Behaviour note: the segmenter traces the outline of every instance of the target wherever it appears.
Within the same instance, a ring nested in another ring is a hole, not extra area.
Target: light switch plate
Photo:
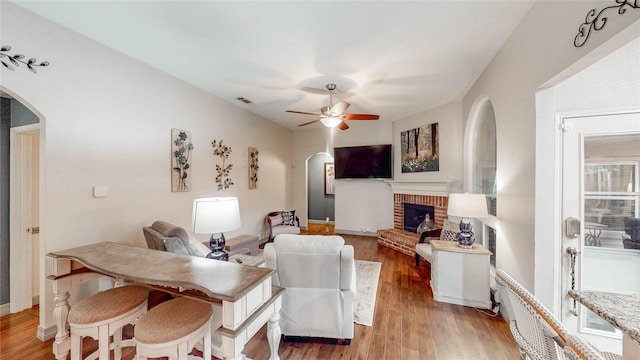
[[[103,185],[101,186],[94,186],[93,191],[93,196],[97,198],[102,197],[106,197],[108,194],[108,187]]]

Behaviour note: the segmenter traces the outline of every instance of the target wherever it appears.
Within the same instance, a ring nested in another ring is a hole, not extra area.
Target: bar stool
[[[211,324],[213,313],[212,305],[204,302],[181,297],[162,303],[151,309],[139,319],[134,330],[134,336],[136,340],[136,347],[137,359],[145,359],[149,357],[168,357],[175,360],[180,360],[190,358],[188,354],[200,340],[203,340],[203,351],[204,359],[211,360]]]
[[[86,358],[105,360],[109,360],[110,350],[114,349],[114,360],[120,360],[122,356],[122,347],[135,346],[135,339],[122,340],[122,329],[125,325],[134,323],[142,314],[146,313],[148,292],[147,288],[140,286],[122,286],[99,292],[74,304],[69,311],[68,318],[71,336],[71,360],[82,360],[82,338],[88,336],[98,340],[98,349]],[[113,342],[109,341],[110,336],[113,336]]]

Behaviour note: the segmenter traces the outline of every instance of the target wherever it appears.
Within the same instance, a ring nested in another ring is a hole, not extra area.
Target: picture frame
[[[324,162],[324,195],[335,195],[335,168],[333,162]]]
[[[433,123],[428,125],[404,131],[400,133],[401,155],[401,172],[405,173],[426,172],[439,171],[439,128],[438,123]]]

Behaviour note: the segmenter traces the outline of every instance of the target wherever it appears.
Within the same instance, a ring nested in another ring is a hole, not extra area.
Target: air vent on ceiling
[[[252,101],[249,100],[243,97],[237,97],[236,99],[246,104],[252,104]]]

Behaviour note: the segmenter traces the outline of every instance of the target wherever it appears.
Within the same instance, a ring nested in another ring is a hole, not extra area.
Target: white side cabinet
[[[491,252],[476,243],[471,249],[460,248],[456,241],[431,240],[432,250],[431,275],[431,287],[436,301],[486,309],[491,309],[490,290],[490,273],[489,264]]]

